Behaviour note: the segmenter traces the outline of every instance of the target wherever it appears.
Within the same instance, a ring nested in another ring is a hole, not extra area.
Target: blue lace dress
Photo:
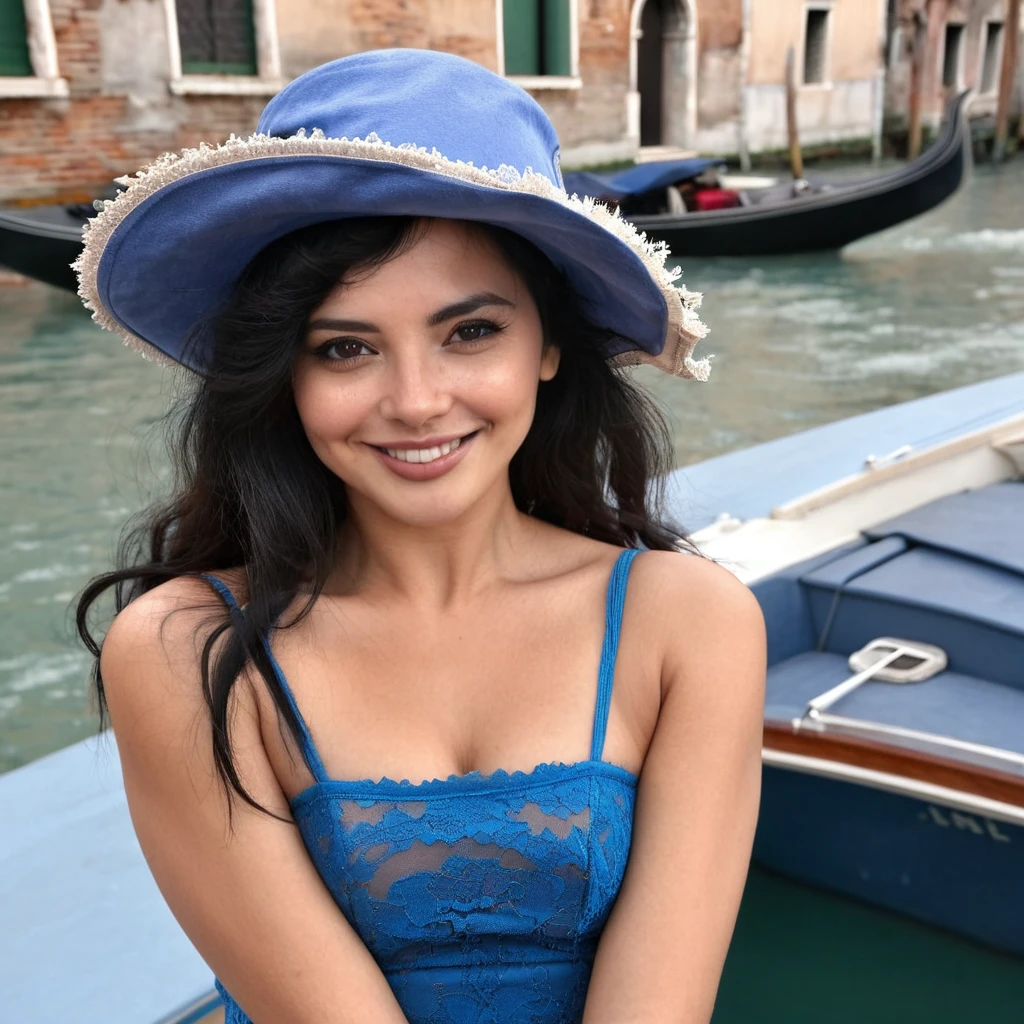
[[[304,755],[315,782],[291,801],[293,815],[312,860],[339,907],[379,964],[410,1024],[577,1024],[581,1019],[597,943],[620,886],[629,852],[637,777],[602,758],[628,573],[635,551],[627,550],[617,560],[608,586],[606,627],[599,673],[590,759],[573,764],[545,763],[528,772],[454,775],[429,781],[342,781],[329,778],[278,664],[270,657],[301,725]],[[252,1024],[218,981],[226,1009],[225,1024]],[[238,615],[236,600],[218,579],[207,577]]]

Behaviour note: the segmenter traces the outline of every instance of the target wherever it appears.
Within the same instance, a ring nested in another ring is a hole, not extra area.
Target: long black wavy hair
[[[170,496],[130,518],[121,535],[115,569],[92,578],[76,600],[76,631],[95,659],[92,674],[102,730],[107,712],[99,661],[101,645],[87,623],[92,605],[111,587],[117,612],[142,594],[174,578],[241,567],[245,571],[247,604],[244,616],[221,614],[205,640],[201,657],[201,684],[212,722],[214,764],[223,784],[252,806],[265,811],[244,789],[236,770],[229,733],[229,695],[243,668],[252,664],[266,682],[278,711],[298,744],[300,728],[272,668],[263,639],[303,589],[308,597],[289,626],[306,617],[336,563],[339,528],[347,516],[346,487],[317,457],[304,434],[291,391],[292,366],[310,314],[345,275],[378,267],[403,252],[417,238],[417,217],[383,217],[317,224],[284,236],[260,252],[244,271],[228,304],[203,329],[214,341],[212,352],[186,398],[169,415],[168,445],[174,477]],[[560,527],[619,546],[695,550],[683,531],[659,518],[661,477],[671,468],[671,438],[666,422],[649,396],[624,371],[611,367],[601,353],[610,333],[592,323],[564,275],[530,242],[501,228],[473,225],[498,250],[524,282],[539,311],[545,342],[560,348],[560,366],[552,381],[540,382],[533,425],[509,467],[511,490],[518,509]]]

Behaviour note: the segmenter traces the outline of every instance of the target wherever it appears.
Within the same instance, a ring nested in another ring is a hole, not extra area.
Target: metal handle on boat
[[[843,682],[809,701],[802,716],[793,720],[794,729],[799,729],[807,719],[815,719],[837,701],[855,690],[905,654],[913,653],[913,648],[901,644],[874,663]]]
[[[891,637],[881,637],[874,640],[850,656],[850,667],[856,668],[869,662],[855,675],[808,701],[803,714],[792,721],[793,731],[838,732],[897,739],[945,753],[952,751],[968,755],[973,762],[980,762],[1004,770],[1008,767],[1018,770],[1024,769],[1024,754],[939,734],[862,719],[827,713],[827,709],[868,681],[877,677],[882,681],[903,683],[924,681],[946,668],[947,658],[943,650],[930,644],[916,643]],[[915,663],[908,666],[895,664],[906,655]],[[876,654],[880,654],[877,660],[870,660]]]
[[[864,465],[868,470],[878,469],[897,461],[914,450],[912,445],[906,444],[885,455],[877,456],[870,454],[865,458]]]

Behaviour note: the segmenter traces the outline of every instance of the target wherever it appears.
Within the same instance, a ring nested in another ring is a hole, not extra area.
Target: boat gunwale
[[[814,774],[840,775],[848,781],[871,785],[871,776],[885,776],[889,784],[877,788],[896,789],[912,797],[921,785],[944,791],[946,801],[993,804],[991,808],[974,807],[976,812],[1024,825],[1024,777],[906,746],[838,733],[795,731],[791,723],[765,720],[763,756],[766,765],[800,770],[800,763],[807,762],[805,769]],[[822,769],[827,765],[833,766],[831,773]],[[940,799],[941,794],[935,793],[928,798]],[[781,763],[793,758],[792,764]]]

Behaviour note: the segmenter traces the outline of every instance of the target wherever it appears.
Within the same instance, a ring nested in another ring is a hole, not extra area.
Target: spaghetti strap
[[[606,607],[606,624],[598,680],[597,696],[590,757],[590,761],[600,761],[602,757],[613,686],[616,659],[619,642],[629,571],[634,558],[639,552],[634,549],[626,549],[619,555],[614,565],[608,585]]]
[[[299,729],[303,757],[316,782],[321,783],[330,781],[314,744],[309,730],[287,681],[272,651],[268,636],[264,633],[262,643],[280,687],[293,713]],[[231,590],[218,578],[208,574],[198,574],[216,589],[224,601],[237,628],[244,624],[244,614]]]

